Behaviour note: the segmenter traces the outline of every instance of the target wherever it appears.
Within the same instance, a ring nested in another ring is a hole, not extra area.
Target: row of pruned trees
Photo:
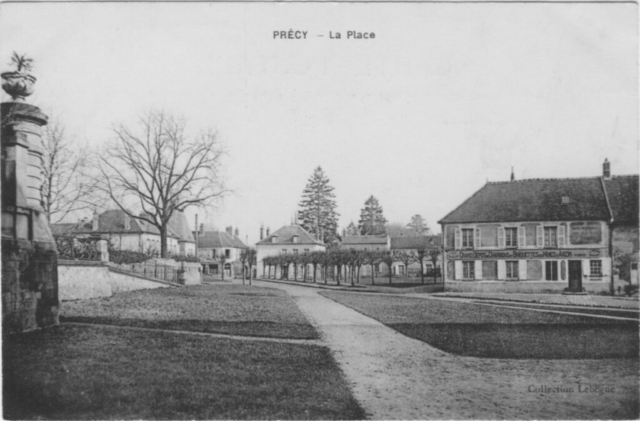
[[[355,282],[360,283],[360,273],[363,266],[367,265],[371,266],[371,276],[372,284],[375,284],[375,269],[380,263],[384,263],[388,268],[389,283],[392,283],[392,265],[396,262],[402,262],[407,269],[410,265],[417,262],[421,264],[421,282],[425,283],[424,268],[425,261],[430,261],[435,269],[440,253],[440,249],[420,249],[413,251],[394,250],[390,251],[375,251],[333,249],[325,251],[318,251],[302,254],[280,254],[263,258],[263,272],[268,279],[275,278],[279,268],[281,279],[304,280],[310,279],[315,283],[318,277],[325,283],[330,278],[339,285],[348,282],[353,286]],[[436,280],[436,273],[434,269],[434,283]]]

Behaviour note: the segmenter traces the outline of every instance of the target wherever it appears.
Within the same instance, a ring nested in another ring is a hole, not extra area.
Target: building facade
[[[258,277],[265,277],[265,266],[262,261],[266,256],[275,256],[281,254],[302,254],[317,251],[326,251],[325,244],[317,240],[308,232],[302,227],[298,225],[289,225],[282,227],[271,234],[267,231],[266,237],[262,238],[262,229],[261,232],[261,240],[256,243],[256,249],[257,273]]]
[[[55,236],[61,235],[82,237],[99,237],[110,241],[112,247],[119,250],[127,250],[146,253],[161,253],[161,238],[159,230],[154,226],[144,221],[131,217],[120,209],[106,211],[100,214],[94,213],[91,221],[81,221],[75,224],[52,224],[51,229]],[[167,232],[167,251],[171,254],[180,254],[180,248],[179,243],[181,239],[180,235],[173,230],[170,223]]]
[[[210,275],[216,278],[225,278],[232,279],[241,269],[240,254],[247,246],[239,239],[239,230],[233,231],[233,227],[227,227],[225,231],[205,231],[202,224],[196,236],[198,249],[197,253],[203,268],[203,273]]]
[[[461,205],[438,222],[442,225],[444,247],[443,266],[447,290],[468,291],[521,291],[592,292],[611,291],[617,288],[616,282],[630,282],[634,260],[637,272],[638,236],[638,175],[611,177],[609,162],[604,161],[602,177],[562,179],[538,179],[488,183]],[[629,272],[627,281],[614,272],[614,250],[618,250],[618,259]],[[625,245],[620,247],[622,237]]]
[[[393,274],[399,276],[420,276],[421,267],[425,276],[440,276],[442,264],[442,255],[441,251],[442,243],[442,235],[429,235],[427,236],[395,236],[390,238],[390,247],[392,251],[398,251],[410,253],[417,257],[419,256],[419,251],[423,249],[424,255],[422,265],[417,259],[406,268],[404,262],[394,262],[392,266]],[[433,252],[435,259],[431,258]]]

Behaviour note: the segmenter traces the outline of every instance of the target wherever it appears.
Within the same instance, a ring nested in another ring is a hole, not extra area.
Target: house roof
[[[203,235],[197,235],[197,243],[199,249],[212,248],[246,248],[246,246],[239,238],[224,231],[204,231]]]
[[[391,237],[391,250],[408,249],[417,249],[436,248],[441,246],[442,242],[442,236],[438,235],[432,235],[428,236],[403,236]]]
[[[51,224],[50,228],[51,228],[52,235],[57,236],[62,236],[72,234],[74,230],[78,225],[77,223],[58,223],[56,224]]]
[[[341,244],[345,246],[350,245],[375,244],[376,245],[386,245],[389,237],[386,235],[354,235],[352,236],[345,236],[342,241]]]
[[[463,203],[438,222],[442,223],[491,222],[529,221],[594,220],[610,220],[610,215],[602,182],[599,176],[589,178],[541,179],[534,179],[506,182],[489,182]],[[638,194],[637,190],[628,194],[635,194],[636,203]]]
[[[130,223],[130,229],[125,229],[125,220],[127,216],[125,212],[119,209],[107,210],[98,216],[98,229],[93,231],[93,221],[90,220],[73,224],[75,228],[68,230],[70,224],[51,224],[52,232],[63,230],[65,234],[96,233],[94,234],[109,233],[136,234],[148,233],[160,235],[159,231],[155,226],[143,221],[129,217]],[[167,232],[168,237],[179,238],[178,234],[169,226]]]
[[[195,243],[195,238],[193,232],[189,229],[188,224],[186,217],[184,213],[179,211],[175,211],[169,221],[169,226],[179,237],[179,242],[188,242]]]
[[[639,218],[639,175],[627,175],[625,176],[614,176],[609,180],[603,180],[607,196],[613,215],[614,223],[627,223],[638,224]]]
[[[298,225],[290,225],[288,226],[284,226],[263,239],[256,243],[256,245],[282,244],[321,245],[325,246],[325,244],[317,240],[308,232],[302,227]],[[297,235],[299,240],[294,244],[293,237]],[[275,237],[275,244],[272,239]]]

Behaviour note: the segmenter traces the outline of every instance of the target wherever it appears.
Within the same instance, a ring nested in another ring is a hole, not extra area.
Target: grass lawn
[[[92,326],[62,326],[57,328],[19,335],[5,336],[3,340],[3,414],[5,419],[360,419],[365,415],[352,396],[340,371],[327,348],[318,346],[264,342],[243,341],[161,332],[143,332]]]
[[[79,322],[206,332],[253,336],[304,339],[315,339],[319,337],[317,333],[287,294],[281,290],[248,286],[224,284],[217,284],[180,288],[165,288],[150,290],[144,290],[118,294],[108,298],[62,302],[60,320],[64,322]]]
[[[322,295],[354,309],[408,336],[425,342],[439,349],[460,355],[493,358],[532,359],[639,358],[638,322],[563,315],[448,301],[415,298],[380,296],[332,291],[322,291]]]

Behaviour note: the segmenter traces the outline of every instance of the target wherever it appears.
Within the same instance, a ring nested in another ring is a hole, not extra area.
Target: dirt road
[[[351,385],[354,394],[372,419],[606,419],[638,418],[637,361],[627,360],[508,360],[461,357],[438,350],[425,343],[404,336],[374,320],[318,294],[317,290],[293,285],[254,281],[254,285],[286,290],[310,321],[319,331],[324,342],[329,346]]]

